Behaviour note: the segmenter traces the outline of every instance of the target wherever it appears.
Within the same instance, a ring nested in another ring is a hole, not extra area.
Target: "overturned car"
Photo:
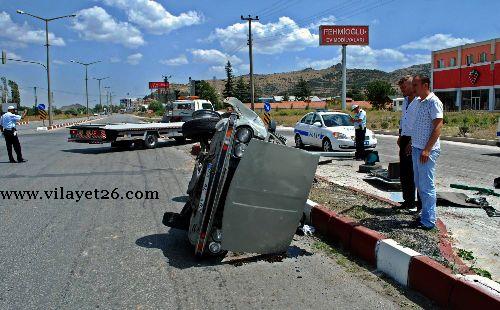
[[[233,111],[221,115],[212,111],[199,111],[194,118],[183,125],[183,134],[188,138],[200,141],[202,151],[197,157],[195,167],[187,191],[189,198],[180,214],[168,212],[164,214],[163,222],[166,226],[186,230],[196,256],[214,256],[223,257],[228,251],[267,254],[286,251],[300,222],[318,163],[318,156],[285,145],[286,140],[275,133],[275,124],[267,129],[257,114],[235,98],[229,98],[224,101]]]

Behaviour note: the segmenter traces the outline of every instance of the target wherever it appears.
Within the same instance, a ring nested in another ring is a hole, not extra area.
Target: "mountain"
[[[293,95],[293,88],[300,78],[309,82],[313,94],[322,97],[336,96],[341,94],[341,75],[342,77],[341,63],[325,69],[316,70],[311,68],[307,68],[302,70],[282,73],[264,74],[258,74],[254,75],[255,85],[260,96],[282,95],[283,94]],[[368,83],[374,80],[385,80],[392,84],[397,91],[397,83],[402,76],[409,75],[413,75],[417,74],[430,75],[430,63],[407,67],[390,72],[378,70],[362,69],[347,69],[347,86],[348,90],[355,85],[359,88],[365,88]],[[225,80],[207,80],[213,84],[220,94],[224,88]],[[248,74],[242,77],[248,81]]]
[[[77,103],[78,104],[73,104],[65,106],[63,106],[59,109],[64,112],[71,110],[75,110],[75,111],[79,109],[86,108],[86,107],[82,105]]]

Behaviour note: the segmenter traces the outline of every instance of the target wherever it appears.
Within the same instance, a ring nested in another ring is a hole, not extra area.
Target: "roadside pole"
[[[342,96],[341,108],[342,110],[346,110],[346,91],[347,93],[346,86],[346,45],[342,45],[342,92],[341,96]]]
[[[346,62],[346,49],[347,45],[369,45],[369,26],[354,26],[332,25],[321,25],[319,28],[319,45],[321,46],[342,45],[342,81],[341,106],[342,110],[346,110],[347,75]]]
[[[252,49],[253,45],[252,37],[251,24],[252,21],[258,21],[259,17],[257,16],[253,19],[250,14],[246,19],[241,14],[241,20],[243,20],[248,21],[249,29],[248,35],[249,55],[249,61],[250,71],[249,75],[250,77],[251,105],[251,109],[254,110],[255,108],[255,100],[254,96],[255,96],[253,76],[253,53]]]

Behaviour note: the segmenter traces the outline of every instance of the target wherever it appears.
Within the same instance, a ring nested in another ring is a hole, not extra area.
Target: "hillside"
[[[341,65],[338,64],[325,69],[317,70],[309,68],[302,70],[283,73],[265,74],[259,74],[255,75],[255,85],[259,89],[262,96],[279,95],[286,93],[293,94],[293,87],[301,77],[310,83],[314,95],[322,96],[326,97],[331,96],[340,95],[341,91]],[[380,70],[358,69],[347,69],[347,87],[348,89],[355,85],[363,89],[370,81],[377,80],[384,80],[390,82],[397,89],[397,82],[403,75],[425,74],[430,75],[430,64],[421,64],[389,72],[385,72]],[[224,87],[225,80],[208,80],[213,84],[221,94]],[[248,80],[248,75],[245,75],[243,79]]]

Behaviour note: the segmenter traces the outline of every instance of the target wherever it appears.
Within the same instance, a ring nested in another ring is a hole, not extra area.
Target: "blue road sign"
[[[38,104],[37,109],[40,110],[45,110],[45,105],[43,104]]]
[[[265,101],[264,104],[264,108],[265,112],[270,112],[271,108],[271,106],[269,102],[267,101]]]

